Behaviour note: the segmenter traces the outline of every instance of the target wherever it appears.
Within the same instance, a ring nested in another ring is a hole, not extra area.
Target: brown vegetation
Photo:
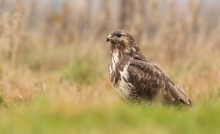
[[[214,101],[219,100],[220,83],[220,62],[219,58],[220,54],[220,31],[219,12],[207,10],[203,10],[202,3],[194,0],[189,2],[186,9],[179,10],[180,6],[176,1],[168,0],[169,1],[158,0],[144,0],[136,1],[130,0],[112,1],[108,0],[100,2],[99,5],[94,4],[94,0],[90,0],[75,2],[68,0],[62,2],[60,9],[56,9],[50,4],[40,8],[36,1],[26,3],[21,0],[12,1],[1,1],[0,28],[0,90],[0,106],[12,106],[30,102],[37,96],[41,95],[45,96],[58,107],[66,103],[70,103],[83,108],[93,105],[105,103],[111,104],[118,99],[111,86],[108,77],[108,66],[110,58],[110,46],[105,41],[106,37],[111,30],[118,29],[123,29],[133,35],[140,46],[143,54],[150,60],[155,62],[158,65],[179,85],[183,87],[195,104],[208,100]],[[5,5],[14,5],[9,8],[5,8]],[[187,12],[181,14],[182,10]]]

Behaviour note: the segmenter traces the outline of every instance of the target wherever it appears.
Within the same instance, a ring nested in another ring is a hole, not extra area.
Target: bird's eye
[[[120,37],[121,37],[121,34],[118,34],[115,36]]]

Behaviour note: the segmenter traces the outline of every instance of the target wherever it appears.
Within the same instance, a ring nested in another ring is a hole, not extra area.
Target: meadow
[[[0,4],[0,134],[7,134],[47,134],[72,133],[81,134],[114,133],[153,133],[157,134],[176,133],[184,134],[189,133],[211,133],[216,134],[220,132],[220,61],[220,25],[219,10],[204,9],[204,5],[201,1],[191,0],[185,6],[185,10],[177,1],[167,0],[141,0],[137,1],[127,0],[122,0],[118,3],[108,0],[100,2],[94,7],[95,1],[89,0],[80,2],[62,1],[58,10],[49,4],[41,5],[35,1],[27,2],[20,0],[10,1],[2,0]],[[175,83],[183,88],[195,106],[190,109],[180,109],[173,107],[156,106],[152,107],[145,106],[141,108],[123,103],[112,87],[108,75],[108,67],[110,60],[110,44],[105,42],[109,32],[115,29],[123,29],[133,35],[140,47],[144,56],[154,62],[164,70]]]

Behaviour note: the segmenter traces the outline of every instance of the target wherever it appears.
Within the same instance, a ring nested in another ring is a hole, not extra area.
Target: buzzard
[[[150,104],[154,104],[155,100],[158,100],[163,102],[166,104],[182,105],[183,104],[191,106],[193,102],[191,102],[182,88],[174,84],[168,76],[154,63],[146,59],[142,54],[137,44],[132,36],[128,33],[122,30],[115,30],[111,31],[106,40],[106,41],[111,43],[111,60],[109,68],[109,74],[111,82],[115,90],[119,95],[122,98],[127,101],[132,102],[139,104],[143,104],[144,102]]]

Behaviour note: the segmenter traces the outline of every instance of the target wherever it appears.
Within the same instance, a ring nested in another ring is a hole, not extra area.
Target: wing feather
[[[157,95],[164,94],[172,101],[179,100],[181,100],[189,105],[190,101],[185,93],[182,89],[181,87],[176,86],[164,72],[155,64],[147,60],[133,59],[130,64],[128,68],[128,72],[130,77],[130,80],[131,84],[135,86],[138,93],[141,94],[145,94],[153,96]]]

